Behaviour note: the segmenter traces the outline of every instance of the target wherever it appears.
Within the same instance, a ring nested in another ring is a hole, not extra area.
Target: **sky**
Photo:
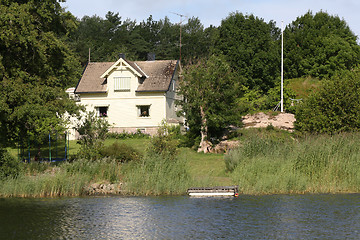
[[[178,23],[188,17],[198,17],[203,25],[207,27],[211,25],[218,26],[221,24],[221,20],[225,19],[230,13],[238,11],[244,14],[253,14],[258,17],[263,19],[267,22],[271,20],[275,21],[280,28],[283,20],[284,27],[289,24],[298,17],[304,15],[307,11],[311,10],[314,14],[321,10],[330,14],[338,16],[346,21],[355,35],[360,36],[360,0],[246,0],[166,0],[128,0],[124,1],[116,0],[66,0],[66,2],[60,4],[74,15],[80,19],[85,15],[90,16],[96,15],[105,18],[105,14],[109,11],[119,14],[123,20],[129,18],[138,22],[145,20],[152,14],[154,20],[164,19],[166,15],[172,23]],[[178,14],[185,15],[182,19]]]

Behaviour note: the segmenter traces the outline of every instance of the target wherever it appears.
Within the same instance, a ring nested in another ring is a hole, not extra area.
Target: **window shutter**
[[[129,77],[114,77],[114,90],[117,91],[130,91],[131,78]]]

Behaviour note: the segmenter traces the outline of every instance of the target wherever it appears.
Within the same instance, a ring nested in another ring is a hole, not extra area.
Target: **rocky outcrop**
[[[122,184],[122,183],[117,184],[103,183],[102,184],[98,183],[94,183],[84,189],[87,195],[100,195],[117,194],[121,194],[122,190],[121,188]]]
[[[226,141],[222,141],[219,143],[213,148],[211,150],[212,153],[225,153],[232,149],[239,147],[239,141],[224,140]]]
[[[244,128],[262,128],[266,127],[270,125],[277,128],[289,131],[293,131],[294,129],[294,123],[296,119],[295,118],[294,114],[286,113],[280,113],[275,115],[269,114],[269,115],[262,112],[254,114],[251,115],[249,114],[243,117],[243,120]]]

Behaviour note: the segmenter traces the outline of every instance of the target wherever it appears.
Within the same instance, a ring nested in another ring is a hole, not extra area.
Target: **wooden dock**
[[[219,186],[215,187],[201,187],[189,188],[187,191],[187,192],[189,196],[238,196],[238,186]]]

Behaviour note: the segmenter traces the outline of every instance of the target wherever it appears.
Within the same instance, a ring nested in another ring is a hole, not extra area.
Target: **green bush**
[[[116,142],[112,144],[112,145],[104,147],[100,152],[100,153],[103,157],[107,157],[111,159],[115,159],[118,162],[125,163],[123,162],[135,161],[139,160],[142,157],[140,153],[134,148],[123,143],[121,144],[120,144]]]
[[[342,132],[356,131],[360,130],[360,70],[358,69],[351,72],[345,72],[336,76],[330,81],[326,81],[323,86],[319,91],[313,93],[301,104],[297,107],[295,117],[296,117],[295,128],[301,132],[316,133],[323,133],[332,134]]]
[[[80,150],[76,157],[91,160],[95,160],[101,158],[100,150],[102,149],[104,141],[108,132],[110,125],[105,118],[100,118],[96,116],[95,112],[89,112],[85,117],[81,117],[79,120],[80,123],[76,126],[76,130],[79,132],[80,136],[78,142],[81,146]]]
[[[147,149],[147,155],[152,156],[161,156],[165,158],[171,159],[175,159],[178,153],[178,142],[175,137],[177,133],[177,132],[174,128],[170,126],[165,122],[163,122],[159,127],[156,135],[151,138],[150,143]]]
[[[4,179],[8,177],[12,177],[14,178],[18,176],[21,170],[21,162],[12,157],[9,152],[3,149],[0,149],[0,180]]]

